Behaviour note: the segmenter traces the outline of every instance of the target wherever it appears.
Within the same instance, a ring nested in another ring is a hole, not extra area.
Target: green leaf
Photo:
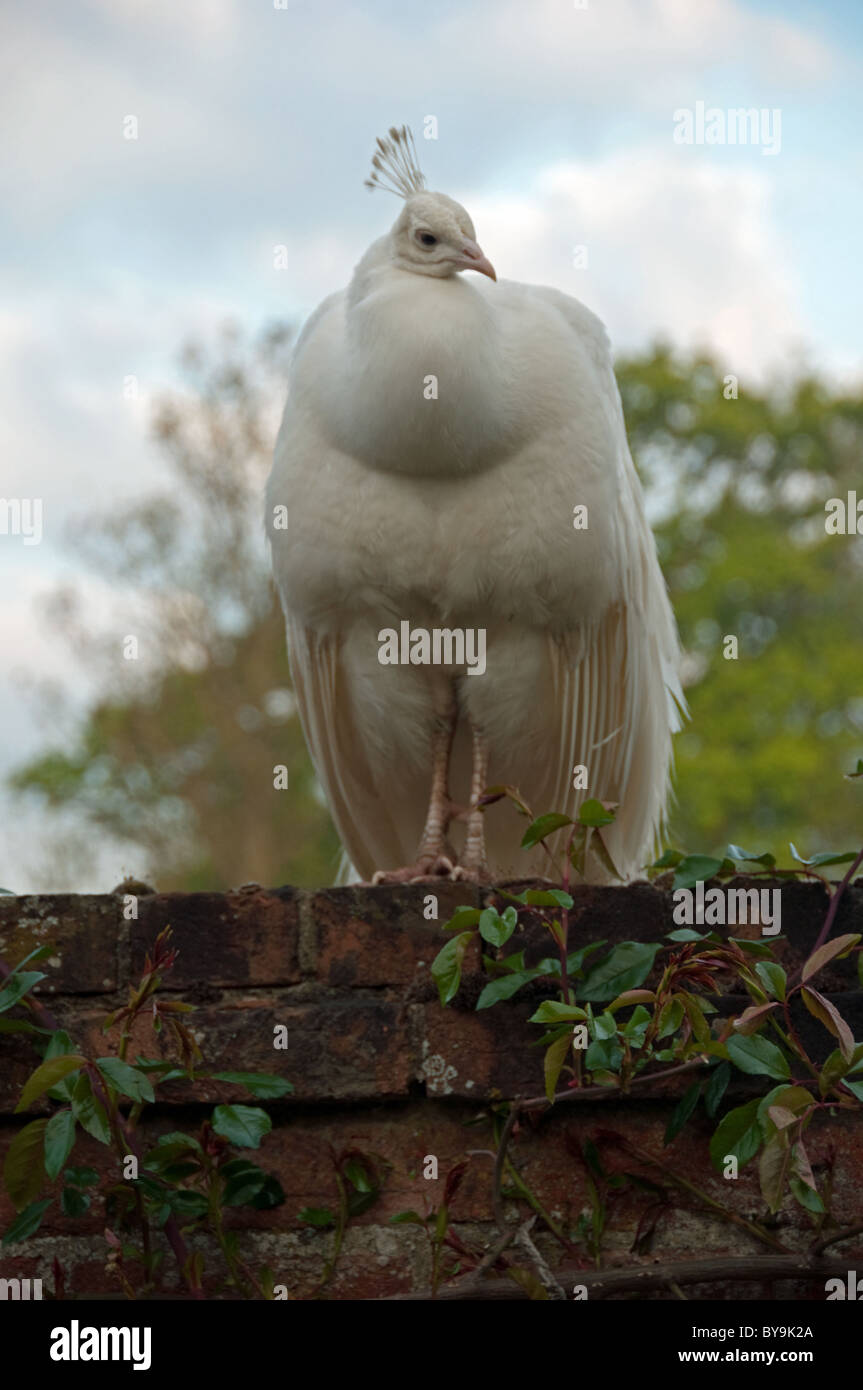
[[[115,1057],[104,1057],[96,1060],[96,1066],[109,1085],[122,1094],[138,1102],[152,1102],[156,1099],[152,1086],[145,1074],[137,1070]]]
[[[36,1232],[41,1224],[45,1212],[50,1205],[53,1199],[47,1198],[33,1203],[20,1213],[7,1229],[2,1238],[2,1243],[4,1247],[23,1241]]]
[[[74,1145],[76,1122],[71,1110],[63,1109],[54,1114],[48,1122],[44,1135],[45,1170],[49,1179],[53,1181],[62,1170]]]
[[[100,1142],[106,1145],[111,1143],[110,1125],[104,1108],[99,1100],[94,1096],[89,1077],[86,1072],[82,1072],[79,1076],[74,1088],[71,1101],[73,1114],[85,1130]]]
[[[593,1027],[593,1033],[595,1038],[602,1040],[615,1037],[618,1030],[617,1022],[612,1013],[605,1012],[595,1017]]]
[[[706,881],[714,877],[721,870],[722,860],[701,855],[687,855],[677,866],[673,883],[673,889],[693,888],[698,881]]]
[[[448,931],[456,930],[461,931],[467,928],[475,927],[478,923],[482,914],[481,909],[460,904],[455,910],[448,922],[443,926],[443,930]]]
[[[708,1001],[684,990],[682,997],[685,1012],[695,1038],[697,1042],[702,1048],[706,1048],[710,1045],[712,1038],[709,1025],[705,1016],[706,1010],[711,1007]]]
[[[77,1047],[65,1030],[56,1030],[51,1036],[43,1055],[43,1061],[47,1061],[52,1058],[77,1053]],[[74,1070],[62,1078],[56,1085],[49,1088],[47,1094],[52,1099],[63,1102],[70,1102],[79,1072]]]
[[[570,817],[559,813],[549,813],[534,820],[525,832],[521,844],[521,848],[530,848],[534,846],[557,830],[573,823]]]
[[[571,978],[581,972],[584,961],[590,955],[603,948],[609,943],[604,939],[589,944],[568,955],[567,960],[567,972]],[[557,967],[557,973],[560,974],[558,961],[552,961]],[[540,962],[540,967],[545,963]]]
[[[90,1186],[99,1182],[99,1171],[87,1166],[75,1166],[67,1168],[64,1174],[64,1182],[76,1186]]]
[[[792,842],[789,846],[795,860],[808,867],[818,867],[853,862],[857,857],[858,851],[853,851],[836,853],[826,852],[817,854],[809,859],[803,858],[796,849]]]
[[[821,1095],[825,1096],[850,1069],[848,1063],[840,1051],[836,1049],[828,1056],[823,1065],[819,1077],[819,1087]]]
[[[583,1020],[587,1018],[585,1010],[576,1005],[565,1004],[560,1001],[552,1000],[546,1000],[541,1003],[539,1007],[529,1020],[530,1022],[545,1023],[555,1023],[573,1020]]]
[[[564,1035],[551,1044],[544,1055],[544,1068],[545,1094],[550,1103],[553,1103],[558,1080],[572,1043],[572,1035],[568,1030]]]
[[[33,1023],[26,1019],[10,1019],[0,1018],[0,1034],[26,1033],[35,1034],[39,1034],[45,1031],[36,1027]]]
[[[426,1224],[425,1219],[416,1212],[412,1210],[407,1210],[392,1215],[389,1219],[389,1224],[417,1224],[423,1226]]]
[[[77,1050],[68,1032],[62,1029],[58,1029],[53,1032],[42,1055],[42,1060],[46,1061],[54,1057],[74,1054]]]
[[[620,1033],[635,1047],[640,1048],[642,1044],[653,1014],[640,1004],[635,1007],[628,1021],[620,1026]]]
[[[307,1207],[298,1212],[298,1218],[305,1223],[318,1228],[324,1228],[336,1225],[336,1218],[333,1212],[327,1208],[315,1208]]]
[[[755,965],[755,972],[761,980],[769,994],[781,1001],[785,1001],[786,993],[786,974],[784,970],[778,963],[770,961],[758,961]]]
[[[265,1174],[263,1183],[254,1192],[240,1200],[240,1193],[230,1184],[223,1198],[224,1205],[247,1206],[257,1210],[271,1210],[285,1203],[286,1197],[283,1189],[275,1175]]]
[[[345,1165],[344,1175],[359,1192],[370,1192],[375,1190],[373,1185],[364,1166],[356,1159],[352,1159]]]
[[[237,1147],[258,1148],[261,1140],[272,1128],[272,1122],[268,1114],[261,1109],[240,1105],[231,1106],[221,1105],[214,1108],[212,1123],[212,1129]]]
[[[209,1207],[208,1199],[201,1193],[188,1189],[179,1189],[165,1193],[165,1197],[175,1215],[182,1221],[191,1221],[207,1214]]]
[[[616,1038],[598,1039],[591,1043],[584,1054],[585,1064],[588,1070],[605,1069],[613,1073],[619,1071],[623,1058],[623,1051]]]
[[[591,852],[614,878],[622,882],[623,878],[611,857],[600,830],[596,829],[589,833],[592,835],[589,846]]]
[[[616,816],[604,807],[600,801],[594,798],[591,798],[582,803],[577,814],[580,825],[597,828],[614,822]]]
[[[354,1191],[349,1194],[347,1206],[349,1219],[353,1219],[373,1206],[378,1199],[379,1193],[376,1188],[368,1192],[360,1192]]]
[[[738,861],[759,863],[768,868],[774,867],[776,863],[775,857],[770,853],[757,854],[743,849],[737,845],[729,844],[728,848],[728,852],[731,858]]]
[[[718,1172],[722,1173],[726,1156],[735,1156],[741,1168],[757,1153],[763,1141],[762,1131],[756,1116],[761,1099],[756,1098],[745,1105],[732,1110],[725,1115],[711,1138],[710,1145],[711,1161]]]
[[[82,1215],[90,1208],[91,1198],[89,1194],[71,1186],[65,1186],[61,1193],[61,1207],[64,1214],[71,1217],[78,1217]]]
[[[667,939],[679,942],[689,942],[709,939],[709,934],[696,932],[691,928],[679,928],[666,934]]]
[[[671,868],[675,868],[680,864],[684,857],[683,853],[672,849],[668,849],[656,860],[648,868],[658,870]]]
[[[519,973],[525,971],[524,949],[499,959],[483,954],[482,961],[484,968],[495,977],[502,972]]]
[[[28,1108],[35,1100],[69,1073],[86,1064],[86,1058],[74,1054],[70,1056],[53,1057],[41,1064],[29,1078],[23,1090],[15,1112],[18,1113]]]
[[[801,1180],[796,1174],[792,1174],[789,1179],[789,1187],[796,1200],[808,1211],[818,1214],[823,1214],[825,1210],[824,1204],[818,1193]]]
[[[13,969],[13,974],[19,974],[23,969],[23,967],[33,961],[41,960],[50,956],[53,952],[55,948],[49,944],[44,944],[34,948],[30,953],[21,960],[16,963]]]
[[[510,938],[517,924],[517,915],[515,909],[511,906],[506,908],[503,914],[499,914],[495,908],[486,908],[480,916],[479,929],[481,937],[492,945],[500,947],[504,945]]]
[[[786,1079],[791,1075],[787,1059],[777,1046],[761,1036],[754,1035],[747,1037],[731,1037],[726,1044],[730,1059],[740,1070],[748,1074],[762,1074],[781,1079]]]
[[[15,1135],[7,1151],[4,1164],[4,1182],[9,1195],[17,1211],[21,1211],[33,1202],[41,1189],[45,1178],[44,1159],[44,1136],[48,1121],[43,1118],[28,1124]]]
[[[661,1010],[656,1037],[660,1039],[675,1033],[679,1028],[683,1020],[684,1014],[683,1002],[679,998],[675,997],[668,1000]]]
[[[262,1187],[268,1175],[259,1167],[241,1159],[232,1161],[222,1167],[220,1173],[225,1183],[223,1201],[224,1205],[245,1205],[247,1198],[255,1195]]]
[[[230,1071],[222,1071],[209,1074],[211,1078],[243,1086],[246,1090],[257,1098],[276,1099],[284,1095],[293,1093],[294,1087],[292,1083],[274,1074]]]
[[[731,1075],[731,1065],[727,1062],[721,1062],[712,1072],[704,1091],[704,1100],[706,1112],[710,1118],[714,1118],[728,1085]]]
[[[4,1012],[13,1006],[38,983],[47,977],[44,972],[24,972],[20,974],[14,973],[8,977],[5,985],[0,991],[0,1012]]]
[[[694,1111],[701,1093],[701,1080],[692,1084],[687,1090],[674,1110],[668,1124],[663,1142],[665,1147],[670,1144],[686,1123]]]
[[[742,938],[729,937],[728,940],[739,947],[748,954],[762,958],[771,958],[774,944],[784,939],[780,934],[772,938],[770,943]]]
[[[439,952],[431,967],[431,974],[437,983],[441,1005],[445,1005],[453,999],[458,991],[461,980],[462,965],[465,951],[475,935],[474,931],[466,931],[448,941]]]
[[[525,970],[502,976],[485,986],[480,995],[476,1005],[476,1011],[482,1010],[511,997],[526,983],[537,977],[537,972],[533,970]]]
[[[760,1099],[757,1114],[758,1121],[765,1139],[770,1139],[777,1127],[769,1112],[774,1107],[778,1106],[789,1110],[796,1115],[813,1105],[813,1096],[807,1089],[795,1085],[781,1084],[771,1089],[768,1094]]]
[[[628,941],[619,944],[605,959],[591,969],[579,989],[579,995],[583,1000],[606,1001],[627,990],[640,987],[649,974],[660,945]]]
[[[189,1135],[181,1131],[172,1131],[162,1135],[157,1141],[157,1146],[180,1144],[185,1149],[191,1149],[199,1153],[202,1152],[201,1145],[195,1136]],[[240,1162],[247,1162],[247,1160],[236,1160]]]
[[[570,894],[558,889],[531,889],[518,896],[518,900],[525,905],[542,907],[559,906],[568,909],[574,907],[574,900]]]

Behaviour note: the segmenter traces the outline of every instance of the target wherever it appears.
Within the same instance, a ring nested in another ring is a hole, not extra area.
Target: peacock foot
[[[456,868],[452,860],[444,855],[421,855],[414,864],[388,871],[378,870],[373,875],[370,885],[409,883],[453,879],[456,874]]]

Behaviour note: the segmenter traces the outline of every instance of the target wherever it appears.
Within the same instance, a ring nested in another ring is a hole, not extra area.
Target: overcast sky
[[[42,498],[43,538],[37,546],[0,533],[0,778],[41,740],[15,674],[55,675],[86,694],[66,650],[39,620],[35,601],[62,576],[78,573],[66,526],[73,516],[153,486],[161,465],[146,436],[150,400],[174,379],[176,351],[183,338],[236,316],[251,330],[273,317],[302,318],[325,294],[343,285],[368,243],[395,219],[397,200],[363,188],[374,138],[394,122],[412,125],[429,184],[464,202],[499,276],[550,284],[579,297],[605,320],[617,349],[644,346],[660,333],[684,346],[711,345],[744,380],[802,359],[843,380],[863,378],[860,254],[863,7],[854,0],[552,0],[286,0],[157,0],[23,0],[5,5],[0,20],[0,102],[3,136],[0,229],[0,498]],[[764,113],[753,143],[680,143],[681,113],[699,105],[724,112],[744,106]],[[0,884],[21,889],[20,838],[40,834],[32,819],[0,832]],[[141,382],[138,402],[123,398],[127,374]],[[103,609],[98,581],[92,583],[94,623]],[[287,246],[287,269],[273,268],[277,245]]]

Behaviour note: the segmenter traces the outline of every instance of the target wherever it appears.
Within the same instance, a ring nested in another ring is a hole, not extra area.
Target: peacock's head
[[[424,191],[408,199],[390,234],[394,261],[400,268],[419,274],[444,278],[466,269],[476,270],[496,281],[496,271],[477,243],[473,224],[465,209],[447,195]]]
[[[461,270],[473,269],[496,280],[495,270],[476,242],[474,226],[466,210],[448,195],[426,191],[424,176],[418,166],[412,134],[405,126],[391,129],[387,140],[378,139],[371,177],[366,182],[370,188],[385,188],[405,199],[405,205],[390,234],[393,261],[400,268],[414,273],[441,278],[451,277]]]

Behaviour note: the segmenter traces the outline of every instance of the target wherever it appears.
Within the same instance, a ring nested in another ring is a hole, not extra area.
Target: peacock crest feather
[[[371,177],[364,182],[369,189],[382,188],[406,199],[426,189],[426,180],[418,164],[413,135],[408,127],[390,127],[388,140],[378,137],[376,151],[373,157]]]

